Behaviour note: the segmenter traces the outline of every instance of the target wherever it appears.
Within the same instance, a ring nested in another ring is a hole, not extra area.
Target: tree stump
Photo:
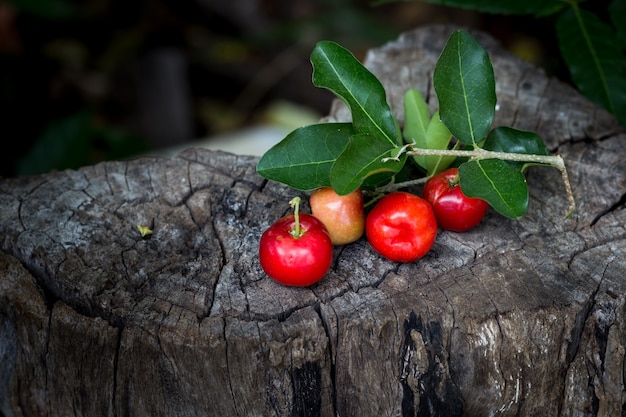
[[[578,206],[574,216],[566,220],[567,200],[558,170],[538,166],[529,169],[530,202],[527,215],[511,221],[490,210],[479,227],[467,233],[440,232],[431,253],[414,263],[397,264],[379,257],[364,239],[335,249],[334,264],[325,279],[307,289],[279,286],[264,274],[258,262],[258,242],[263,230],[288,211],[288,199],[301,193],[255,174],[256,158],[191,148],[174,157],[103,163],[41,176],[0,179],[0,416],[39,416],[617,416],[625,414],[626,296],[626,140],[617,121],[566,85],[508,53],[484,33],[472,32],[490,53],[496,73],[498,108],[495,124],[537,131],[551,150],[564,156]],[[431,26],[404,33],[399,39],[369,52],[365,64],[383,81],[395,114],[402,121],[402,97],[407,88],[418,88],[436,108],[432,84],[433,67],[453,27]],[[344,105],[336,102],[326,120],[349,120]],[[142,239],[136,225],[151,226],[153,234]]]

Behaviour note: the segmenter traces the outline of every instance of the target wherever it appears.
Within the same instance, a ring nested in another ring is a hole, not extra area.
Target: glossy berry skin
[[[309,199],[312,215],[322,221],[326,226],[334,245],[342,245],[351,243],[357,240],[363,235],[365,226],[364,201],[362,190],[358,189],[351,193],[346,195],[339,195],[330,187],[323,187],[313,191]]]
[[[366,217],[366,236],[372,247],[380,254],[391,261],[400,262],[412,262],[422,257],[428,253],[434,243],[437,233],[437,225],[432,206],[424,199],[416,195],[405,192],[393,192],[380,199]]]
[[[327,230],[323,223],[312,215],[300,214],[299,218],[301,234],[296,238],[292,233],[295,227],[295,218],[292,213],[276,221],[262,235],[259,244],[259,257],[262,268],[269,277],[284,285],[302,287],[311,285],[323,278],[330,268],[333,255],[333,246]]]
[[[487,202],[481,199],[468,197],[463,194],[459,185],[458,174],[458,168],[450,168],[432,177],[425,183],[422,196],[431,203],[439,226],[443,229],[459,232],[464,232],[478,225],[486,213],[489,206]]]

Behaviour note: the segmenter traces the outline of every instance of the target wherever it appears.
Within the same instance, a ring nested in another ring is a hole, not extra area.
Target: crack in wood
[[[617,201],[604,210],[599,213],[590,223],[590,227],[592,227],[600,220],[605,216],[619,209],[623,209],[626,205],[626,192]]]

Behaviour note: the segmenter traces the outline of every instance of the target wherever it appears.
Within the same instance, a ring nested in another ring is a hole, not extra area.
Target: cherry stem
[[[294,209],[294,217],[295,225],[291,232],[291,233],[294,238],[298,238],[302,235],[301,231],[299,219],[299,205],[301,200],[300,197],[295,197],[289,202],[290,206]]]

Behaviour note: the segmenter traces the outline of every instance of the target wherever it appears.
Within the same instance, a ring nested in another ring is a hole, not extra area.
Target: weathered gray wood
[[[571,219],[562,220],[568,206],[557,170],[531,167],[528,177],[532,196],[527,214],[519,220],[506,220],[491,210],[479,228],[462,234],[441,231],[431,254],[412,264],[396,264],[378,257],[364,239],[336,250],[334,266],[326,278],[308,289],[279,286],[264,275],[256,257],[261,232],[288,209],[288,200],[298,192],[255,175],[256,158],[190,149],[171,159],[146,158],[127,162],[112,162],[34,177],[0,179],[0,416],[487,416],[622,416],[625,402],[626,214],[624,207],[626,162],[625,137],[612,117],[583,99],[572,89],[500,49],[490,37],[475,34],[490,51],[496,71],[500,107],[496,122],[538,131],[551,148],[565,157],[579,209]],[[401,120],[401,98],[407,87],[419,88],[435,106],[431,85],[432,68],[452,28],[437,25],[407,33],[397,41],[370,52],[365,63],[384,81],[396,114]],[[327,120],[346,120],[345,111],[336,103]],[[135,225],[153,225],[154,235],[142,240]]]

